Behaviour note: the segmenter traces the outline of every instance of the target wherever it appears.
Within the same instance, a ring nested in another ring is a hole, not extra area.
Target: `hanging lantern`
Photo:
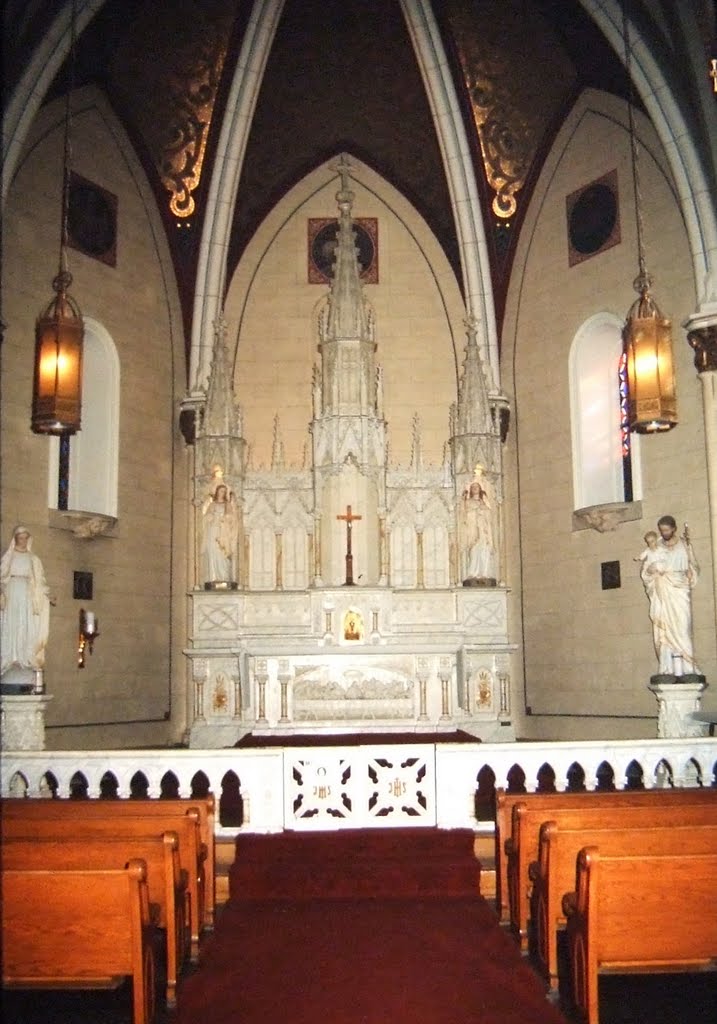
[[[31,430],[43,434],[73,434],[80,429],[81,412],[82,363],[84,325],[78,306],[67,291],[73,280],[68,271],[60,271],[52,283],[56,296],[36,321],[34,381]]]
[[[80,430],[81,416],[82,361],[84,326],[79,308],[68,292],[72,279],[67,262],[68,232],[68,215],[70,191],[70,166],[71,102],[75,76],[76,44],[76,0],[72,0],[70,28],[70,75],[65,102],[59,267],[58,272],[52,283],[55,297],[37,319],[35,331],[35,353],[31,429],[38,434],[71,435]]]
[[[650,281],[646,275],[640,275],[634,285],[640,295],[628,312],[623,332],[623,341],[626,358],[628,397],[628,418],[630,430],[639,433],[655,433],[670,430],[677,424],[677,409],[672,346],[671,321],[662,315],[649,291]]]
[[[662,316],[650,292],[651,282],[646,267],[637,140],[631,94],[628,100],[629,130],[631,149],[631,163],[635,208],[638,260],[638,275],[633,284],[639,296],[628,312],[623,330],[623,348],[626,361],[628,400],[628,430],[639,433],[653,433],[669,431],[677,424],[676,394],[672,347],[671,320]],[[623,3],[622,15],[625,52],[625,66],[632,95],[631,55],[627,6]]]

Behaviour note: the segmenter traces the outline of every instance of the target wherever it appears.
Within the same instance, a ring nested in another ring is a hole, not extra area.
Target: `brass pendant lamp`
[[[69,294],[72,278],[67,266],[68,220],[70,181],[70,151],[71,99],[74,83],[75,49],[75,0],[73,0],[71,13],[70,73],[67,91],[64,126],[62,201],[59,270],[52,284],[55,295],[36,321],[33,397],[31,426],[34,433],[71,436],[81,427],[81,403],[84,324],[78,305]]]
[[[639,272],[633,284],[639,296],[628,312],[623,329],[623,345],[626,358],[629,427],[631,431],[645,434],[669,431],[677,424],[677,412],[671,324],[671,320],[662,315],[650,291],[652,282],[646,268],[638,162],[638,153],[634,119],[628,24],[625,7],[623,2],[623,26],[625,49],[625,64],[630,86],[628,102],[632,172],[636,219]]]

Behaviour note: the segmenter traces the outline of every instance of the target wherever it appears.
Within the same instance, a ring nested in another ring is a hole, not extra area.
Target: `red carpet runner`
[[[468,1024],[564,1024],[564,1017],[544,998],[544,989],[510,937],[502,931],[490,906],[477,894],[477,865],[472,852],[472,833],[417,829],[389,829],[372,831],[239,837],[230,879],[230,902],[219,918],[215,934],[204,944],[200,969],[181,983],[176,1024],[318,1024]]]

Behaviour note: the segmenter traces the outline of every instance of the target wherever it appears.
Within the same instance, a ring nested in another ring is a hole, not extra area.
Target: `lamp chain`
[[[625,50],[625,66],[628,79],[628,119],[631,150],[631,164],[636,222],[639,273],[634,284],[636,291],[642,291],[648,289],[651,283],[646,266],[646,259],[644,243],[644,225],[642,209],[642,197],[639,172],[639,152],[635,126],[634,107],[634,95],[631,68],[631,46],[629,36],[629,27],[626,9],[627,5],[624,1],[622,10],[623,18],[623,34]]]
[[[63,145],[63,169],[59,274],[58,276],[67,288],[71,282],[67,259],[70,189],[72,154],[71,132],[72,126],[72,96],[75,85],[76,37],[76,0],[72,0],[70,14],[70,57],[68,81],[65,104],[64,132]]]

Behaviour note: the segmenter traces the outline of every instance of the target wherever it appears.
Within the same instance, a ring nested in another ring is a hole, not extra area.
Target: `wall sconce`
[[[633,186],[635,204],[639,273],[633,284],[639,296],[628,312],[623,331],[623,344],[626,361],[628,400],[628,424],[631,431],[639,433],[654,433],[668,431],[677,424],[676,389],[673,361],[671,321],[662,315],[650,292],[652,282],[646,268],[639,176],[637,143],[633,113],[630,50],[626,4],[623,2],[623,25],[625,52],[625,66],[629,81],[630,95],[628,99],[629,125]]]
[[[69,193],[70,189],[70,149],[71,99],[75,81],[76,36],[76,0],[72,1],[71,12],[70,73],[65,104],[59,269],[52,285],[56,295],[37,319],[35,333],[35,356],[31,428],[36,434],[71,435],[81,428],[81,397],[84,324],[79,308],[68,292],[72,279],[67,263]]]
[[[81,608],[79,614],[78,664],[78,668],[85,668],[85,651],[88,647],[90,654],[92,653],[94,640],[100,635],[99,630],[99,623],[94,613]]]

